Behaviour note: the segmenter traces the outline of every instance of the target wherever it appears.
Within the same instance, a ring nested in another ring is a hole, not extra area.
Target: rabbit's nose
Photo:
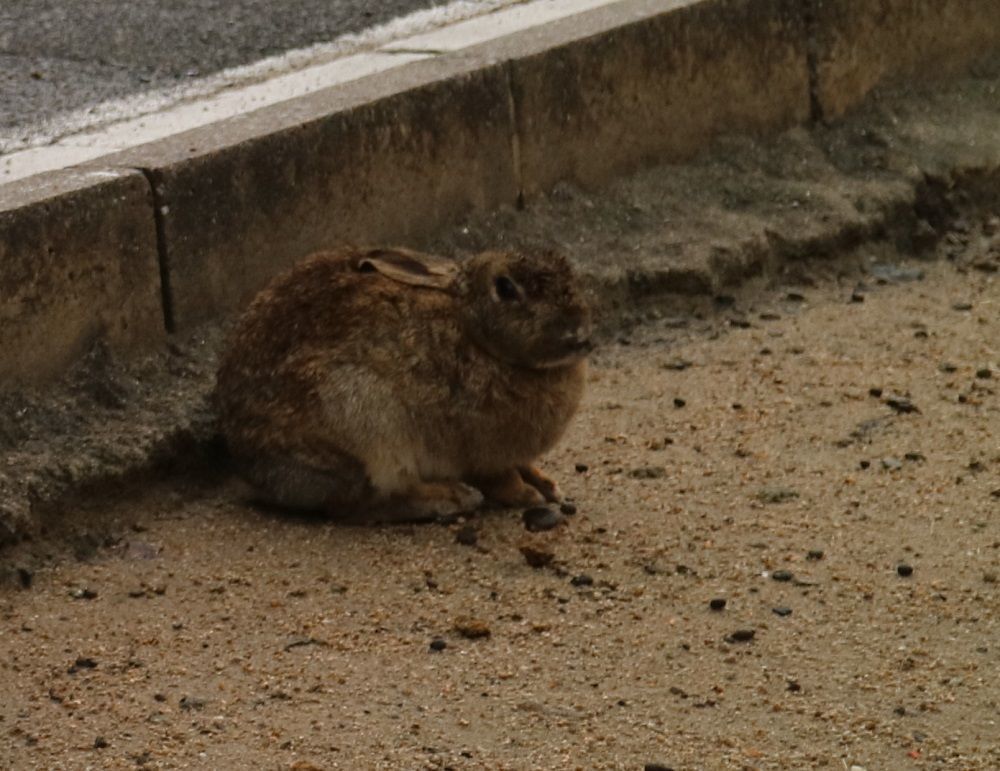
[[[563,338],[564,342],[570,350],[587,353],[593,350],[594,346],[590,338],[590,328],[585,326],[580,326],[574,331],[566,333]]]

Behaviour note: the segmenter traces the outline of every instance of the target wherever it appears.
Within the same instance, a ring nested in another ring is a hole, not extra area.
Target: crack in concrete
[[[153,170],[148,168],[136,168],[146,179],[151,192],[159,271],[160,276],[161,306],[165,331],[169,334],[173,334],[175,330],[173,295],[172,290],[168,240],[165,231],[165,217],[167,205],[163,202],[158,189],[157,173]]]

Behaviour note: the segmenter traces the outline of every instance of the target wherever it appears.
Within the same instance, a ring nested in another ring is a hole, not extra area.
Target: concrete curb
[[[342,241],[422,243],[450,221],[543,192],[562,179],[590,186],[648,164],[687,158],[721,133],[772,132],[812,118],[836,117],[858,103],[875,85],[895,77],[957,72],[1000,44],[1000,0],[893,0],[873,5],[860,0],[627,0],[456,53],[445,54],[103,159],[83,167],[43,175],[0,188],[0,349],[6,352],[0,373],[6,383],[41,382],[59,374],[95,334],[103,334],[117,352],[154,351],[165,341],[161,330],[183,331],[238,309],[269,278],[312,250]],[[152,298],[162,299],[153,322]]]

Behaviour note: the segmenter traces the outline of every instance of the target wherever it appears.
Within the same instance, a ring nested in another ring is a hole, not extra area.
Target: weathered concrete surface
[[[73,170],[34,177],[12,185],[0,186],[0,381],[5,386],[47,379],[64,371],[98,336],[106,339],[114,351],[150,350],[164,339],[156,239],[149,186],[141,172],[96,170]]]
[[[545,26],[534,33],[496,44],[495,55],[510,59],[512,90],[517,113],[522,183],[526,195],[546,191],[563,179],[592,187],[653,162],[676,161],[693,155],[718,134],[772,132],[809,119],[809,84],[805,22],[795,3],[784,0],[711,0],[665,3],[652,0],[638,1],[600,9]]]
[[[824,119],[836,118],[857,104],[878,84],[907,77],[937,77],[954,74],[992,51],[1000,50],[1000,0],[812,0],[811,32],[814,48],[816,105]]]
[[[430,60],[260,111],[204,130],[196,130],[111,157],[109,162],[146,169],[153,181],[169,276],[169,316],[175,329],[185,330],[202,321],[223,316],[243,306],[268,279],[313,250],[349,242],[416,242],[472,210],[486,210],[515,199],[517,191],[511,152],[512,123],[505,72],[498,66],[480,66],[456,59]]]

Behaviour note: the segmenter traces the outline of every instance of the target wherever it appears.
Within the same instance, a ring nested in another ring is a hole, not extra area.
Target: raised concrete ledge
[[[417,242],[462,215],[516,200],[517,190],[511,140],[513,128],[506,75],[501,66],[480,66],[460,58],[441,57],[348,84],[109,157],[103,161],[144,169],[153,181],[170,299],[170,326],[181,331],[239,308],[272,276],[312,251],[348,242]]]
[[[163,341],[163,327],[183,331],[239,309],[270,277],[313,250],[347,242],[394,241],[418,245],[451,221],[543,192],[565,178],[591,187],[650,163],[682,159],[700,150],[721,133],[772,132],[815,117],[833,118],[854,106],[878,83],[915,74],[954,72],[1000,47],[1000,0],[625,0],[498,39],[419,61],[94,161],[89,165],[0,187],[0,378],[3,384],[57,376],[94,336],[105,335],[116,350],[152,349]]]
[[[794,0],[723,0],[677,1],[633,0],[557,22],[526,35],[493,44],[496,54],[511,61],[513,97],[517,112],[523,189],[527,195],[546,191],[561,180],[568,179],[592,187],[651,163],[682,160],[703,148],[721,133],[759,133],[786,128],[809,118],[809,79],[805,25]]]
[[[62,373],[97,337],[103,337],[114,351],[150,350],[164,339],[156,239],[149,186],[143,175],[133,170],[75,169],[35,176],[0,188],[0,385],[9,386],[44,381]]]
[[[823,119],[835,119],[854,107],[877,85],[910,77],[939,77],[952,75],[966,69],[977,60],[1000,49],[1000,0],[808,0],[813,47],[816,108]]]

